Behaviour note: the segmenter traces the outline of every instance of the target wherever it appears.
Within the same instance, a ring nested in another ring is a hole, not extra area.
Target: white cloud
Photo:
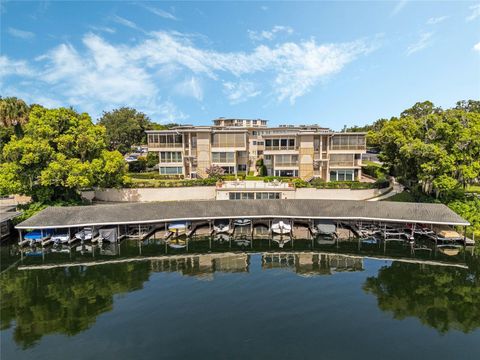
[[[480,42],[478,42],[478,43],[474,45],[473,50],[478,51],[476,52],[480,52]]]
[[[339,72],[349,63],[373,50],[375,46],[364,40],[335,44],[319,44],[313,39],[297,42],[287,42],[272,46],[261,45],[247,52],[224,52],[198,46],[194,42],[199,38],[177,33],[157,32],[147,34],[145,39],[132,44],[112,44],[96,34],[88,33],[82,39],[83,47],[75,47],[68,43],[63,43],[29,62],[0,57],[0,75],[19,75],[28,80],[31,92],[39,94],[48,89],[48,97],[60,99],[64,103],[90,113],[95,117],[105,110],[120,106],[132,106],[156,118],[168,121],[178,121],[188,116],[176,108],[168,96],[179,94],[203,101],[205,96],[202,86],[202,78],[208,78],[220,86],[228,101],[238,103],[259,95],[272,96],[278,101],[289,100],[292,104],[299,97],[309,92],[321,81]],[[257,81],[261,75],[263,81]]]
[[[90,26],[90,29],[96,31],[106,32],[112,34],[113,34],[117,31],[113,28],[104,26]]]
[[[143,31],[139,26],[132,21],[129,20],[124,18],[117,15],[116,15],[112,17],[112,19],[113,21],[119,24],[133,29]]]
[[[256,41],[269,40],[273,40],[275,37],[277,33],[283,32],[288,34],[292,34],[293,33],[293,29],[292,28],[288,26],[283,26],[277,25],[272,28],[272,29],[268,31],[264,30],[265,31],[259,31],[247,30],[249,36],[252,40]]]
[[[166,19],[174,20],[178,20],[174,15],[164,10],[157,8],[144,5],[143,7],[150,12],[156,15]]]
[[[478,4],[470,7],[471,13],[470,15],[466,17],[466,21],[472,21],[480,17],[480,4]]]
[[[449,18],[449,16],[441,16],[437,17],[433,17],[428,19],[427,24],[428,25],[434,25],[444,21],[445,20]]]
[[[36,35],[32,32],[26,31],[10,27],[8,29],[8,33],[13,36],[19,38],[24,39],[26,40],[31,39]]]
[[[410,55],[417,52],[422,50],[427,47],[431,44],[431,39],[433,35],[432,31],[427,33],[421,33],[419,39],[414,43],[408,46],[407,51],[406,50],[407,55]]]
[[[192,76],[192,77],[183,81],[175,86],[175,92],[183,96],[191,97],[201,101],[203,100],[203,90],[199,80],[195,77]]]
[[[22,76],[30,76],[34,74],[34,72],[29,66],[26,61],[20,60],[12,60],[5,56],[0,56],[0,79],[4,77],[13,75]]]
[[[279,101],[288,99],[293,103],[297,97],[304,95],[323,78],[338,72],[347,64],[361,55],[366,54],[375,48],[371,45],[367,45],[365,41],[357,41],[349,43],[317,45],[314,39],[298,43],[288,42],[272,47],[263,45],[256,47],[251,53],[239,52],[218,52],[210,50],[204,50],[195,46],[190,39],[163,32],[152,33],[152,37],[131,50],[131,56],[137,61],[143,60],[150,67],[174,65],[186,68],[196,74],[204,74],[216,80],[219,72],[226,72],[236,76],[249,75],[261,72],[273,72],[274,79],[272,85]]]
[[[391,13],[392,17],[394,15],[396,15],[401,12],[404,7],[406,6],[407,2],[407,0],[401,0],[397,2],[397,3],[393,9]]]
[[[244,102],[251,98],[255,97],[261,94],[261,91],[257,89],[253,82],[245,81],[240,81],[235,83],[233,82],[224,82],[223,84],[224,88],[224,92],[229,100],[231,104],[236,104]]]

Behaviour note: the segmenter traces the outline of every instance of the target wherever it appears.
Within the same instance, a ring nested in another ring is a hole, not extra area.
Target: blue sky
[[[173,122],[208,125],[216,116],[269,119],[271,124],[318,124],[336,129],[349,125],[369,123],[379,118],[394,116],[418,101],[430,100],[441,107],[452,107],[458,99],[480,99],[480,2],[391,1],[283,2],[217,2],[49,1],[51,2],[1,1],[0,95],[21,97],[30,103],[39,103],[49,107],[70,106],[89,113],[95,120],[103,111],[122,106],[130,106],[142,111],[158,122]]]

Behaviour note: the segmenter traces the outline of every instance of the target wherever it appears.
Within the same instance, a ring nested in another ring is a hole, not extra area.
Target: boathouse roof
[[[17,225],[16,229],[64,228],[73,227],[155,223],[182,220],[207,220],[231,218],[281,218],[347,220],[372,221],[407,223],[417,223],[466,226],[470,223],[442,204],[414,203],[381,201],[377,202],[346,200],[308,200],[286,199],[284,200],[224,200],[202,201],[185,201],[134,203],[123,203],[82,206],[58,207],[48,207],[32,217]]]

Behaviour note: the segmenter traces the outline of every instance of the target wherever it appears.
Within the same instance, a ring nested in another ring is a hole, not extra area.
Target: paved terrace
[[[47,208],[16,226],[17,229],[66,228],[70,227],[158,223],[179,220],[203,220],[245,218],[283,218],[308,219],[352,220],[409,223],[417,223],[470,226],[470,224],[443,204],[406,203],[396,202],[375,202],[344,200],[232,200],[210,201],[184,201],[149,203],[135,203]]]

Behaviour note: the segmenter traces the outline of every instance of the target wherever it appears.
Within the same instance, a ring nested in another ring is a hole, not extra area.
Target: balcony
[[[360,151],[366,151],[366,146],[364,145],[336,145],[332,144],[330,149],[333,151],[353,151],[351,150]]]
[[[296,146],[280,146],[282,145],[276,146],[271,145],[269,146],[265,145],[265,151],[294,151],[298,150],[298,147]]]
[[[148,145],[149,148],[183,148],[183,143],[157,143],[149,142]]]

